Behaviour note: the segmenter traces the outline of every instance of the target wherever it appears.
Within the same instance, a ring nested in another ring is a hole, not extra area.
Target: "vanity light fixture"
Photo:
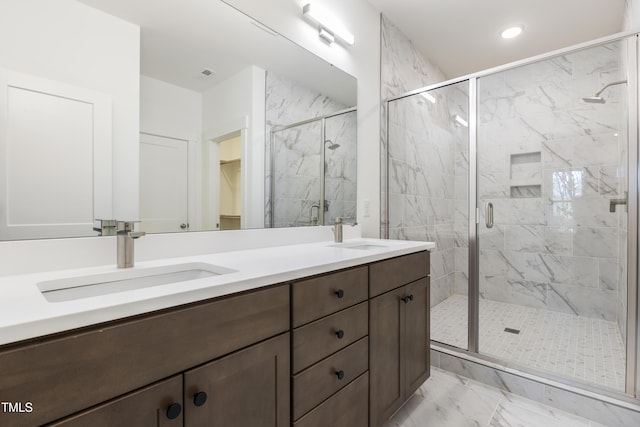
[[[462,117],[457,114],[454,117],[454,119],[456,123],[461,125],[465,127],[468,127],[468,122],[462,118]]]
[[[515,26],[514,26],[507,28],[501,32],[501,37],[505,39],[510,39],[516,37],[521,34],[523,30],[523,26],[519,25]]]
[[[425,99],[433,104],[437,103],[436,102],[436,98],[432,95],[427,92],[423,92],[419,94]]]
[[[319,37],[324,41],[329,44],[336,40],[340,41],[349,46],[353,45],[355,41],[354,35],[349,31],[329,12],[324,9],[320,6],[314,3],[307,3],[303,8],[303,17],[314,25],[318,27],[319,33]]]

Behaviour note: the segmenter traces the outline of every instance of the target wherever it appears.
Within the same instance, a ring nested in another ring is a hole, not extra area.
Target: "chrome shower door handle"
[[[493,204],[491,202],[487,202],[485,206],[485,222],[486,228],[492,228],[494,224]]]
[[[619,205],[625,205],[625,211],[629,212],[628,211],[627,201],[628,197],[628,192],[625,191],[625,195],[624,198],[612,199],[610,199],[609,204],[609,211],[612,213],[616,212],[616,206]]]

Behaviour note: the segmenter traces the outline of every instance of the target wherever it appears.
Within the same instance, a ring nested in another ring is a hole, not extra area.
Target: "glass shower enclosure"
[[[637,36],[615,37],[425,88],[387,101],[386,180],[386,231],[389,238],[435,241],[436,247],[431,260],[431,329],[433,342],[550,379],[586,385],[611,392],[636,394],[637,218],[638,137],[637,132]]]
[[[268,223],[269,227],[308,226],[333,224],[336,217],[356,218],[356,109],[349,109],[340,112],[276,128],[271,131],[270,140],[271,161],[269,178]]]

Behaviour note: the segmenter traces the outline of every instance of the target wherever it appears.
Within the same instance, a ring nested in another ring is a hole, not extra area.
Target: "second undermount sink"
[[[349,249],[360,250],[372,250],[376,249],[385,248],[389,246],[379,244],[375,244],[367,242],[347,242],[345,243],[338,243],[327,246],[332,247]]]
[[[128,270],[85,276],[80,276],[40,282],[36,285],[46,300],[50,302],[60,302],[69,301],[127,291],[187,281],[236,272],[236,270],[205,263],[187,263],[165,266]]]

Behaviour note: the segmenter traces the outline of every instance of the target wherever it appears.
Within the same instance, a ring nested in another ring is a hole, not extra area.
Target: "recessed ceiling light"
[[[513,26],[506,29],[501,32],[501,37],[505,39],[508,39],[516,37],[516,36],[520,35],[523,30],[523,26]]]

